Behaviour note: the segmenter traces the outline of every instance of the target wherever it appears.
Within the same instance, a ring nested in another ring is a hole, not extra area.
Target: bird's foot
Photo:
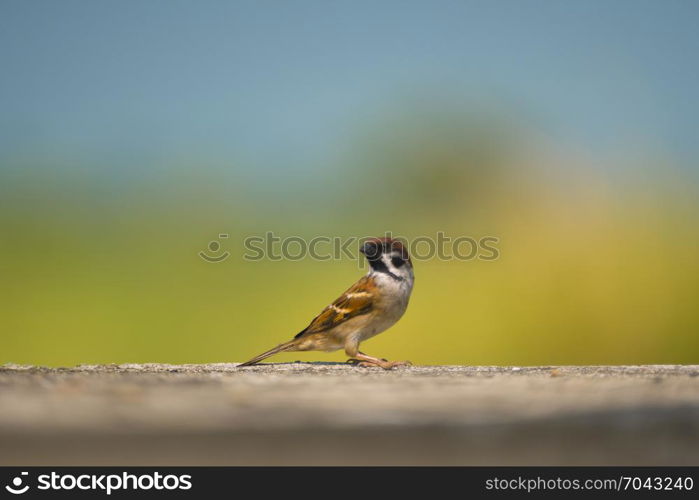
[[[412,366],[412,362],[407,360],[400,360],[396,361],[385,361],[385,366],[382,366],[382,368],[387,369],[391,369],[397,367],[399,367]]]
[[[349,364],[360,367],[377,367],[381,368],[385,370],[390,370],[396,367],[406,366],[410,366],[413,364],[409,361],[389,361],[385,359],[373,359],[369,360],[363,359],[351,358],[347,360],[348,365]]]

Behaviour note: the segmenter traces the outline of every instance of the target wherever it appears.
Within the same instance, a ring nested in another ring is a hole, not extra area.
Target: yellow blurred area
[[[419,364],[473,364],[477,365],[699,363],[699,189],[682,171],[672,167],[642,168],[615,176],[578,160],[485,141],[481,135],[471,142],[456,134],[446,144],[438,141],[386,140],[385,144],[403,144],[357,159],[350,175],[329,186],[288,186],[289,197],[253,196],[239,185],[209,174],[166,175],[125,188],[101,188],[49,173],[6,175],[2,188],[0,263],[0,302],[1,362],[59,365],[90,363],[156,362],[185,363],[243,361],[298,333],[326,305],[365,272],[354,260],[243,261],[243,238],[275,230],[280,236],[347,236],[382,235],[387,231],[411,238],[445,232],[448,236],[499,237],[499,260],[416,260],[416,284],[407,314],[395,327],[363,345],[364,352],[391,359],[408,359]],[[223,263],[208,263],[197,255],[220,233],[229,233],[221,248],[232,253]],[[345,360],[344,352],[281,354],[270,361]]]

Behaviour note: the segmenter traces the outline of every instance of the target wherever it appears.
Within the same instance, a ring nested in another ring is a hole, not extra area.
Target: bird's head
[[[404,244],[398,240],[385,237],[386,238],[373,238],[364,242],[359,251],[364,254],[373,271],[385,273],[399,280],[403,279],[412,278],[412,264],[407,250]]]

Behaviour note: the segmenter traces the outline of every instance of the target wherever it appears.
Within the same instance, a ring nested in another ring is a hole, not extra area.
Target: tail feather
[[[255,364],[273,355],[278,353],[287,351],[294,350],[293,348],[297,342],[295,339],[288,342],[281,344],[276,347],[265,352],[243,363],[238,365],[237,367],[241,367],[250,366]]]

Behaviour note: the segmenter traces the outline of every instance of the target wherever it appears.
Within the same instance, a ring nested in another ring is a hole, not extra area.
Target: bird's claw
[[[354,358],[349,358],[346,363],[349,364],[360,367],[375,367],[382,368],[386,370],[390,370],[396,367],[407,366],[411,366],[413,362],[407,361],[389,361],[383,358],[378,362],[362,360]]]

